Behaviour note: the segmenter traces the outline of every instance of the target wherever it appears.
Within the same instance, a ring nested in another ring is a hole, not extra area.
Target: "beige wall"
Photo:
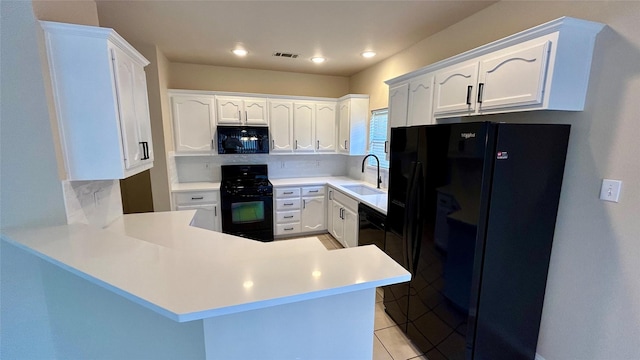
[[[502,1],[456,24],[385,61],[352,77],[349,91],[371,93],[373,108],[387,107],[388,90],[382,81],[519,31],[565,15],[609,24],[598,37],[593,63],[586,108],[584,112],[537,112],[483,117],[482,120],[556,123],[572,124],[571,135],[541,326],[538,353],[548,360],[600,359],[623,360],[640,358],[640,260],[640,162],[637,156],[640,152],[639,102],[640,89],[640,2],[606,1],[544,2],[522,1]],[[602,178],[621,179],[623,183],[620,203],[602,202],[598,198]]]
[[[340,97],[347,94],[349,89],[349,77],[330,76],[261,70],[179,63],[171,63],[169,71],[169,87],[173,89],[181,89],[244,92],[285,95],[328,97]]]

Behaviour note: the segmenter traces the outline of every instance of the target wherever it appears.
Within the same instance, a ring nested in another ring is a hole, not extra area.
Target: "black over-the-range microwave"
[[[218,154],[265,154],[269,153],[269,134],[268,127],[248,126],[217,126]]]

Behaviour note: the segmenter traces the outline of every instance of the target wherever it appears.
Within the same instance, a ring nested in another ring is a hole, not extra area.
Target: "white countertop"
[[[384,193],[373,195],[360,195],[341,186],[359,184],[374,188],[375,186],[366,182],[345,177],[325,176],[327,177],[286,178],[269,179],[274,187],[285,187],[290,186],[295,187],[321,185],[330,185],[359,202],[362,202],[386,215],[387,207],[387,189],[379,189]],[[220,182],[196,182],[192,183],[180,183],[172,184],[171,188],[171,192],[199,191],[214,190],[219,190],[220,186]]]
[[[188,226],[195,210],[125,215],[106,229],[81,224],[32,229],[2,229],[2,239],[88,280],[176,321],[183,322],[345,293],[375,287],[408,281],[411,275],[374,245],[329,251],[315,238],[264,243]]]

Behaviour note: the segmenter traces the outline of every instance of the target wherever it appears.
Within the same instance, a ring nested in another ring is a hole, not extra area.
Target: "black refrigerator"
[[[534,359],[570,129],[570,125],[518,124],[475,122],[395,128],[391,129],[390,168],[385,252],[412,273],[411,282],[384,287],[384,303],[386,311],[415,344],[432,360],[446,359],[503,360]]]

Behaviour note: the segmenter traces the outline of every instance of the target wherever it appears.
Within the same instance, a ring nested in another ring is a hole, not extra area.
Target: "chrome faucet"
[[[379,159],[376,155],[372,154],[369,154],[365,156],[362,162],[362,168],[361,170],[363,174],[365,170],[365,162],[367,158],[372,156],[373,157],[376,159],[377,163],[377,188],[380,189],[380,186],[382,182],[382,180],[380,176],[380,164]]]

